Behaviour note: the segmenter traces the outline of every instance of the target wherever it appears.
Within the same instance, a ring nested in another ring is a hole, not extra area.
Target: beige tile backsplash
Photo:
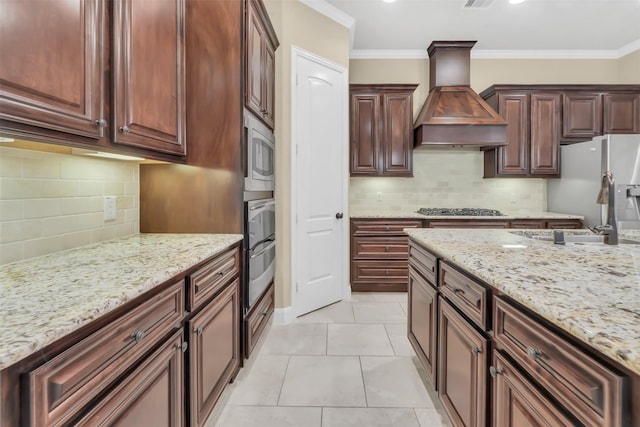
[[[0,146],[0,265],[127,235],[139,233],[139,164],[131,162],[33,151]],[[104,196],[116,196],[116,221],[104,221],[103,214]]]
[[[546,211],[547,206],[546,189],[546,181],[542,179],[483,179],[483,152],[475,150],[454,148],[455,149],[419,149],[413,151],[414,171],[414,178],[354,177],[350,178],[350,211],[354,212],[366,210],[387,211],[414,211],[421,207],[475,207],[496,209],[512,213],[526,214],[530,212]],[[382,200],[376,200],[380,191]]]

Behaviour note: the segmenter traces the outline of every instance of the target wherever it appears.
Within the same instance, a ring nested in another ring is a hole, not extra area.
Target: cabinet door
[[[529,94],[515,93],[513,94],[498,94],[498,109],[499,113],[507,122],[507,145],[503,147],[499,147],[496,152],[497,158],[497,175],[527,175],[529,168],[529,122],[528,118],[530,117]]]
[[[186,155],[185,136],[186,115],[185,104],[184,4],[185,0],[165,0],[145,1],[122,0],[114,2],[113,25],[113,129],[113,142],[171,154]]]
[[[567,93],[563,94],[562,135],[565,138],[579,139],[588,140],[602,134],[602,95],[598,93]]]
[[[247,1],[246,40],[246,70],[245,93],[245,102],[248,108],[252,110],[258,117],[263,117],[263,107],[264,103],[263,94],[263,85],[266,77],[262,71],[264,61],[263,56],[266,52],[265,47],[265,30],[257,14],[252,1]]]
[[[16,1],[1,0],[0,5],[0,36],[4,61],[0,61],[0,119],[6,120],[98,139],[102,137],[105,125],[103,107],[103,72],[102,51],[104,19],[103,4],[101,0],[40,1],[31,0]]]
[[[98,402],[82,419],[72,425],[81,426],[103,426],[126,427],[152,426],[157,427],[180,427],[184,425],[184,376],[183,333],[179,332],[145,360],[134,372],[129,375],[105,397]]]
[[[505,358],[499,353],[494,351],[494,359],[491,371],[493,378],[493,427],[551,427],[572,426],[576,424],[560,410],[528,380]]]
[[[369,175],[378,175],[379,167],[380,130],[379,126],[381,118],[381,106],[380,97],[376,94],[351,94],[351,101],[350,123],[351,173],[352,176]]]
[[[437,390],[436,379],[437,365],[436,361],[437,335],[437,324],[438,316],[437,305],[438,301],[436,289],[414,269],[410,266],[409,271],[408,298],[408,337],[431,382]]]
[[[604,111],[604,134],[614,134],[618,133],[627,134],[636,134],[640,133],[640,93],[623,93],[619,94],[610,94],[604,95],[603,107]]]
[[[240,334],[239,330],[240,320],[239,279],[236,278],[227,288],[192,319],[187,323],[189,330],[189,357],[190,427],[201,427],[206,423],[207,419],[224,388],[238,369],[240,361]]]
[[[381,145],[383,148],[383,154],[382,174],[388,176],[413,176],[412,167],[413,131],[412,120],[412,94],[400,93],[382,93],[382,107],[384,118]]]
[[[560,93],[531,93],[531,109],[530,172],[531,176],[559,176],[560,126],[560,119],[561,97]]]
[[[263,118],[269,127],[273,128],[275,121],[275,50],[273,45],[269,41],[265,41],[263,77],[263,103],[264,113]]]
[[[488,340],[481,334],[454,309],[442,296],[439,302],[439,326],[438,379],[439,397],[454,426],[476,427],[486,425],[487,385],[487,360]]]

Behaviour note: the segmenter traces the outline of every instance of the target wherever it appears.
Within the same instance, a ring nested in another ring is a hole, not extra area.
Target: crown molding
[[[340,24],[349,29],[352,33],[355,22],[355,19],[324,0],[297,0],[302,3]]]
[[[429,58],[426,49],[424,50],[351,50],[350,55],[350,59],[418,59]]]

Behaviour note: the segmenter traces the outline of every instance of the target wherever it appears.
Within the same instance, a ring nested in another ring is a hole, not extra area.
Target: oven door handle
[[[267,243],[275,241],[275,236],[273,232],[271,235],[264,239],[259,241],[256,243],[250,248],[249,247],[249,252],[254,252],[256,248],[265,243]]]
[[[271,202],[268,202],[250,207],[249,210],[251,210],[251,211],[260,209],[271,206],[275,205],[275,202],[273,201],[269,201]]]
[[[275,241],[271,240],[271,243],[263,249],[257,253],[250,255],[250,259],[253,259],[258,257],[262,255],[266,252],[274,247],[276,243]]]

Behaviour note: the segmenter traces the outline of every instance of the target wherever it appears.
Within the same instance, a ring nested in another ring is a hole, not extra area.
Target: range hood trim
[[[507,123],[489,104],[470,88],[470,51],[476,41],[433,41],[427,50],[430,57],[430,92],[414,124],[414,147],[425,146],[462,145],[489,148],[507,145],[506,130]]]

